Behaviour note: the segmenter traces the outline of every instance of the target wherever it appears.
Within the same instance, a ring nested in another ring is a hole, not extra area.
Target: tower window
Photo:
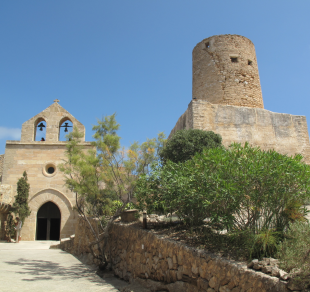
[[[205,43],[205,47],[207,50],[210,46],[210,43],[208,42]]]
[[[248,60],[248,65],[252,65],[254,63],[250,60]]]
[[[236,57],[230,57],[232,63],[237,63],[238,62],[238,58]]]
[[[55,172],[55,168],[53,166],[49,166],[51,167],[48,167],[47,172],[49,174],[53,174]]]

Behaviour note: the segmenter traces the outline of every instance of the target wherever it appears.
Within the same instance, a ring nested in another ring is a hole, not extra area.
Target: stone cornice
[[[48,141],[38,141],[26,142],[11,140],[7,140],[6,143],[8,145],[28,145],[43,146],[41,145],[47,146],[45,145],[52,146],[64,146],[68,143],[65,141],[50,142]],[[92,142],[82,142],[78,144],[82,146],[92,146],[91,143]]]

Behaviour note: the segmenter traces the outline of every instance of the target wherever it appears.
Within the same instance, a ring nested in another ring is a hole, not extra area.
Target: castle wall
[[[171,132],[168,138],[170,138],[173,133],[178,130],[185,129],[191,129],[193,128],[192,103],[190,103],[187,110],[184,113],[178,120],[174,128]]]
[[[297,153],[303,154],[305,163],[310,163],[310,148],[308,131],[306,117],[287,114],[275,113],[264,109],[213,104],[205,100],[193,100],[189,105],[188,109],[181,117],[174,128],[171,132],[169,138],[177,130],[189,128],[205,130],[206,131],[213,131],[221,135],[223,140],[223,144],[227,146],[234,142],[243,144],[247,141],[254,146],[259,146],[264,150],[273,149],[283,154],[294,155]],[[186,125],[192,124],[192,127]]]
[[[263,102],[257,63],[254,44],[248,39],[242,36],[236,35],[217,35],[205,39],[196,45],[192,53],[192,75],[193,73],[192,98],[206,100],[214,104],[232,105],[259,108],[263,108]]]
[[[29,206],[31,210],[31,215],[25,221],[22,231],[22,240],[35,240],[36,230],[36,217],[38,209],[47,201],[51,201],[57,205],[61,213],[61,227],[60,238],[64,238],[74,233],[75,219],[73,208],[75,204],[75,195],[66,188],[64,184],[64,177],[62,172],[58,168],[59,164],[64,162],[65,156],[66,142],[29,142],[7,141],[5,153],[3,183],[13,187],[13,196],[16,196],[16,190],[17,182],[25,170],[27,171],[28,181],[30,185]],[[56,170],[53,174],[46,173],[46,166],[51,164],[55,166]],[[92,147],[90,143],[81,143],[87,148]]]

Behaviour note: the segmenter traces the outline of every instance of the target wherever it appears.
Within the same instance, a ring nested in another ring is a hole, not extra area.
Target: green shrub
[[[188,130],[180,130],[175,133],[166,143],[165,147],[161,150],[160,155],[161,158],[164,163],[168,160],[176,163],[183,162],[190,159],[192,157],[198,152],[200,153],[205,148],[213,148],[221,146],[222,139],[220,135],[215,133],[211,131],[205,131],[197,129],[190,129]]]
[[[288,225],[290,221],[302,219],[306,213],[306,209],[300,206],[309,198],[310,167],[301,162],[302,156],[289,157],[272,150],[264,151],[257,147],[251,147],[248,143],[243,147],[239,144],[232,144],[227,150],[221,147],[206,149],[201,153],[196,153],[193,158],[182,163],[176,163],[169,161],[162,166],[156,165],[150,175],[142,176],[138,182],[136,196],[140,209],[146,208],[150,211],[159,208],[165,213],[175,212],[185,223],[191,226],[203,224],[203,220],[208,217],[214,223],[220,223],[228,230],[248,230],[257,235],[266,230],[273,230],[273,232],[282,232]]]
[[[280,261],[280,268],[281,268],[288,272],[292,272],[295,283],[303,288],[306,288],[310,286],[310,226],[309,222],[302,222],[298,221],[294,223],[290,223],[289,227],[285,235],[285,240],[279,244],[279,248],[278,257]]]
[[[11,241],[11,239],[16,237],[16,231],[14,227],[15,227],[15,222],[14,218],[12,214],[12,212],[10,212],[7,217],[7,223],[5,227],[6,239],[6,240]]]
[[[14,228],[15,226],[15,217],[19,217],[23,224],[25,220],[31,213],[28,203],[29,194],[30,186],[28,182],[27,175],[26,171],[24,171],[22,177],[18,180],[17,185],[17,195],[15,196],[15,200],[10,211],[8,215],[6,229],[6,236],[9,241],[12,237],[14,237],[16,232]]]
[[[277,253],[278,249],[278,245],[280,241],[282,238],[282,232],[278,232],[271,230],[263,230],[256,234],[250,233],[250,236],[248,237],[249,251],[250,251],[249,258],[275,257]]]
[[[123,202],[119,200],[116,200],[112,201],[112,206],[110,207],[111,209],[111,214],[115,213],[117,209],[121,208],[123,206]],[[131,202],[130,202],[125,205],[125,209],[134,209],[135,207],[135,205]]]
[[[163,168],[159,165],[153,166],[153,173],[149,176],[142,176],[138,182],[136,190],[137,207],[142,210],[146,209],[148,213],[159,212],[164,214],[176,212],[176,213],[184,222],[190,226],[194,226],[201,225],[207,216],[205,194],[197,192],[194,185],[195,181],[195,172],[191,163],[179,163],[179,164],[168,161]]]

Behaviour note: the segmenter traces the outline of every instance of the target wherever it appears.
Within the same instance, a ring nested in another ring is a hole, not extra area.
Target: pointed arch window
[[[73,130],[73,124],[71,120],[68,118],[66,117],[62,119],[59,124],[59,141],[66,141],[66,135]]]
[[[42,141],[42,142],[46,140],[46,121],[42,118],[38,118],[35,123],[35,127],[34,140],[37,141]]]

